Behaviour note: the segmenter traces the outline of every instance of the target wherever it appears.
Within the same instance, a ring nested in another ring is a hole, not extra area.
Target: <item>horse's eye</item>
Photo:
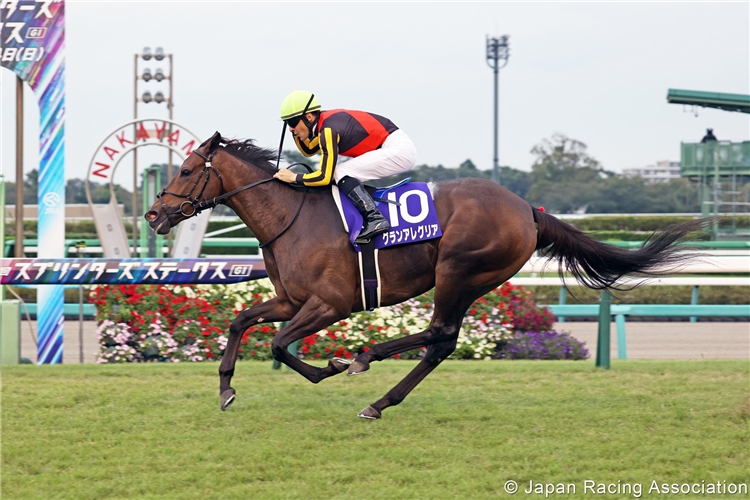
[[[187,169],[183,169],[181,173],[182,176],[189,176],[191,173],[191,171]]]

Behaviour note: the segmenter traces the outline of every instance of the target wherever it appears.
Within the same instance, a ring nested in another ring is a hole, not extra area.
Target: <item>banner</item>
[[[36,95],[40,110],[40,154],[38,198],[39,207],[38,224],[38,258],[64,258],[65,202],[64,177],[64,127],[65,107],[64,0],[0,0],[0,65],[11,70],[28,83]],[[56,286],[39,287],[37,298],[38,308],[38,364],[61,363],[63,350],[63,288]]]
[[[225,260],[211,259],[140,259],[136,258],[122,259],[81,258],[76,259],[2,259],[0,266],[0,285],[36,285],[53,284],[86,285],[100,284],[123,285],[145,284],[149,285],[180,284],[226,284],[243,282],[267,277],[263,257],[253,258],[233,258]]]

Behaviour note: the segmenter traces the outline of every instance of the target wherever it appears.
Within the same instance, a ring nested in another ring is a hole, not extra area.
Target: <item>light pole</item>
[[[498,151],[498,138],[499,134],[498,123],[499,83],[499,70],[507,65],[509,56],[509,48],[508,41],[509,35],[505,35],[501,37],[486,37],[486,57],[489,67],[493,69],[494,75],[494,151],[492,181],[496,183],[500,184],[500,177]]]
[[[23,92],[23,80],[17,76],[16,79],[16,190],[16,210],[15,214],[16,220],[15,255],[18,258],[24,258],[24,243],[23,239],[24,235],[23,227],[24,217],[23,211],[24,207],[23,190],[23,129],[24,125]]]
[[[149,47],[145,47],[142,54],[135,54],[134,79],[134,119],[138,119],[138,102],[148,104],[152,102],[156,104],[166,103],[169,121],[173,119],[173,54],[165,54],[161,47],[157,47],[153,54]],[[134,150],[133,191],[133,256],[138,257],[138,223],[141,218],[136,215],[137,199],[137,184],[138,180],[137,167],[137,150]],[[169,94],[165,97],[162,91],[157,91],[153,96],[147,89],[139,99],[138,92],[138,80],[148,83],[153,79],[157,84],[168,79],[169,87]],[[146,62],[152,59],[158,62],[168,59],[169,72],[166,76],[161,68],[157,68],[153,74],[150,68],[145,68],[139,75],[138,64],[139,58]],[[169,127],[158,139],[162,142],[171,140],[172,128],[171,122]],[[173,174],[172,151],[169,151],[167,176],[170,180]],[[170,250],[172,241],[172,233],[170,232],[167,237]],[[137,124],[134,124],[134,137],[138,137]]]

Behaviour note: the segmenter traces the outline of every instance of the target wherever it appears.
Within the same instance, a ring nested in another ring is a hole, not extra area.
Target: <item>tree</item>
[[[532,173],[536,182],[545,181],[555,182],[573,179],[580,181],[587,181],[602,177],[607,174],[600,166],[598,161],[586,153],[587,145],[581,142],[558,133],[553,135],[552,139],[546,139],[532,148],[531,153],[537,156],[536,160],[532,167]]]
[[[23,182],[23,191],[24,205],[32,205],[37,204],[38,194],[38,170],[34,169],[26,174],[26,178]],[[15,182],[5,182],[5,199],[6,205],[15,205],[16,199],[16,186]]]
[[[38,179],[39,173],[37,169],[34,169],[26,174],[26,179],[24,182],[24,193],[23,191],[24,204],[37,204],[38,200]]]
[[[511,167],[504,166],[500,168],[500,184],[504,187],[522,198],[526,198],[529,190],[534,183],[532,173],[511,168]]]
[[[537,156],[532,168],[532,177],[535,183],[529,188],[528,199],[532,204],[544,206],[551,211],[561,213],[568,213],[587,210],[600,187],[604,179],[612,177],[616,174],[603,170],[597,160],[587,154],[587,146],[582,142],[569,138],[562,134],[554,134],[551,139],[545,139],[530,151]]]

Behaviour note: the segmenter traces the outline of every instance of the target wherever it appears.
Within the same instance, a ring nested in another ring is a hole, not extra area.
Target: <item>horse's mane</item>
[[[253,139],[239,140],[222,138],[223,149],[228,153],[236,157],[270,172],[273,173],[277,171],[275,163],[278,155],[277,151],[256,146]]]

